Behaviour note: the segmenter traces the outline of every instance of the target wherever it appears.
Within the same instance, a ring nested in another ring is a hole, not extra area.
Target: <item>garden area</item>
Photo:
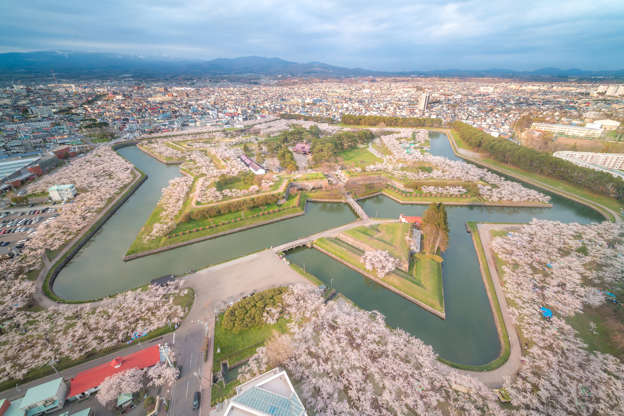
[[[255,351],[276,333],[287,333],[287,320],[283,318],[275,319],[275,323],[266,323],[265,314],[271,314],[270,310],[281,311],[282,295],[287,289],[282,287],[270,289],[244,298],[227,309],[217,317],[215,325],[213,371],[214,375],[219,381],[213,384],[211,401],[212,406],[230,397],[235,393],[235,389],[240,383],[237,378],[238,368],[257,352]],[[227,371],[224,371],[223,363],[227,363]]]
[[[352,149],[347,150],[339,154],[339,156],[346,167],[351,168],[356,167],[363,168],[369,165],[382,162],[382,160],[370,152],[367,147],[357,147]]]
[[[367,277],[385,286],[428,310],[433,310],[440,314],[444,314],[444,301],[441,262],[442,258],[436,255],[420,254],[411,254],[407,237],[411,229],[408,224],[398,223],[389,223],[366,227],[359,227],[348,231],[335,238],[322,238],[314,241],[314,247]]]

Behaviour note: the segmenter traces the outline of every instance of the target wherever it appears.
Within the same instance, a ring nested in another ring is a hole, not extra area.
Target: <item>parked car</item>
[[[199,390],[194,393],[193,406],[193,410],[195,410],[199,409],[201,397]]]

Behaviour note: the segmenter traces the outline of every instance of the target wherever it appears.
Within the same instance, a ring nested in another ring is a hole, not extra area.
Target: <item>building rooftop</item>
[[[0,161],[0,180],[31,164],[39,160],[39,157],[35,157],[31,158],[25,158],[5,160]]]
[[[24,416],[25,414],[25,410],[21,408],[21,406],[22,398],[11,401],[9,406],[3,414],[2,416]]]
[[[231,399],[225,414],[225,416],[243,416],[247,415],[262,416],[301,416],[306,414],[304,406],[297,395],[285,371],[276,368],[245,383],[237,388],[237,395]]]
[[[20,404],[20,408],[26,409],[35,404],[50,398],[56,395],[58,391],[60,386],[64,383],[62,378],[58,378],[47,382],[28,389],[25,395]]]
[[[67,397],[72,397],[85,392],[100,385],[106,378],[115,374],[134,368],[140,369],[152,366],[160,362],[160,349],[158,344],[152,346],[123,357],[118,357],[107,363],[95,367],[77,374],[70,382],[70,390]]]

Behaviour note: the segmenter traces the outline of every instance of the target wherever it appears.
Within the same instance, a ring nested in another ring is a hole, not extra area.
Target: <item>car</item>
[[[200,392],[198,391],[197,390],[194,394],[193,403],[193,410],[195,410],[199,409],[201,398]]]

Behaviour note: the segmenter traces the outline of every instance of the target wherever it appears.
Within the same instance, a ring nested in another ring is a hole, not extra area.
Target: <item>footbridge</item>
[[[363,220],[368,220],[369,218],[368,216],[364,210],[352,197],[349,193],[346,193],[345,196],[346,201],[350,206],[358,217]]]
[[[305,237],[289,242],[283,244],[272,248],[275,253],[278,253],[302,246],[311,245],[314,240],[325,237],[334,237],[347,230],[361,226],[368,226],[378,224],[399,221],[395,219],[367,219],[365,220],[361,219],[351,223]]]

